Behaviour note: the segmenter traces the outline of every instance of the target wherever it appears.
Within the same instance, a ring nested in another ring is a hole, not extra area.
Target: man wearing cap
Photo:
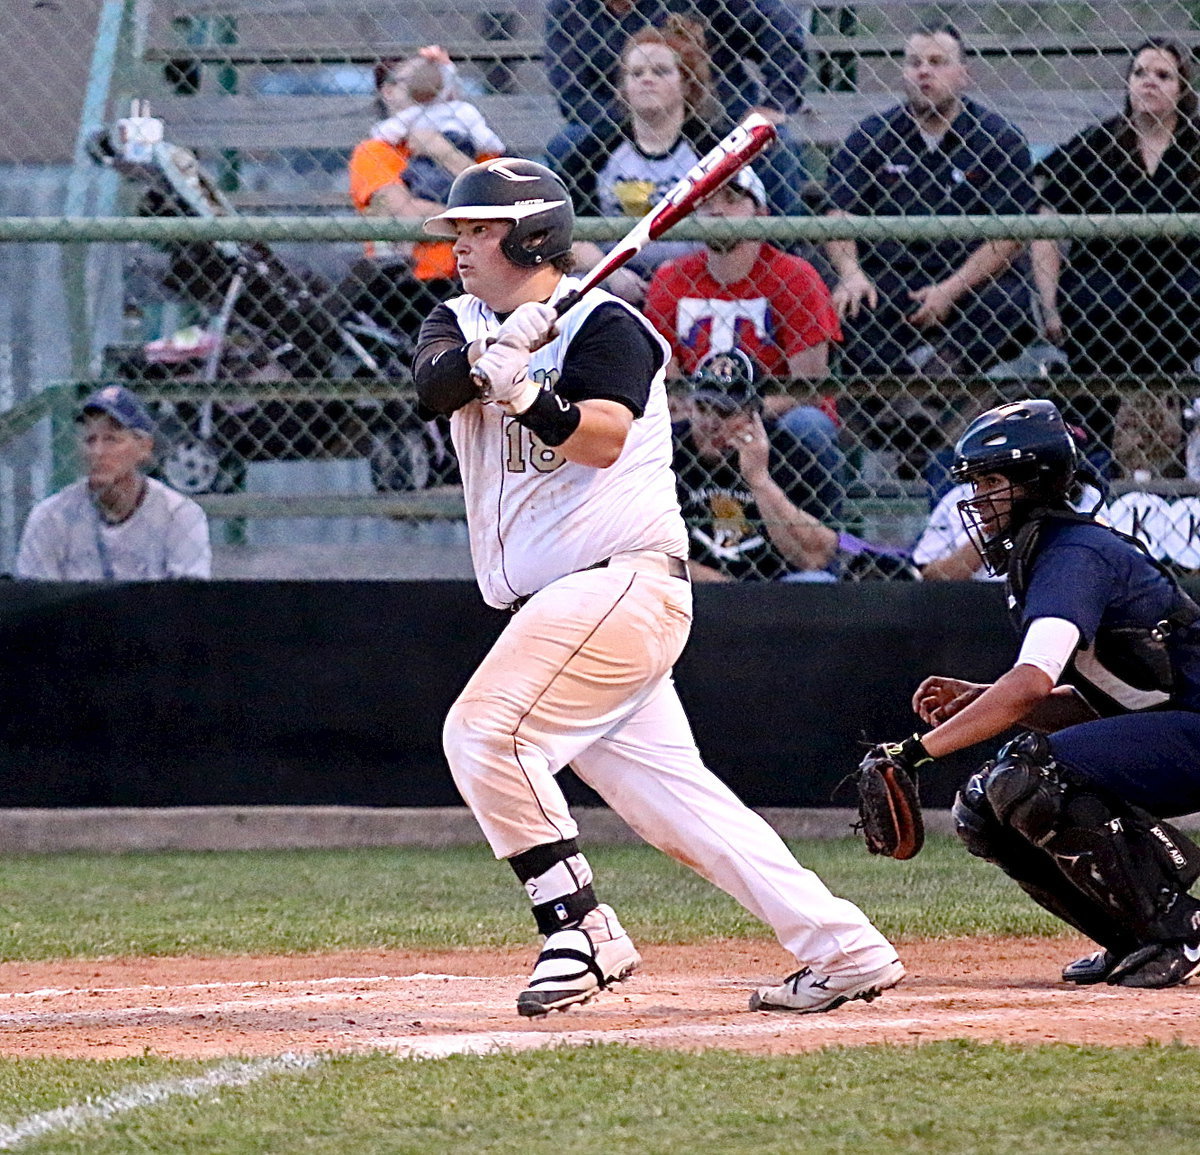
[[[710,352],[725,352],[736,345],[752,356],[761,375],[781,377],[824,378],[828,372],[830,342],[842,339],[830,293],[814,267],[807,261],[758,240],[741,239],[732,227],[728,236],[711,237],[703,249],[664,264],[656,272],[647,293],[644,313],[670,344],[677,374],[689,377]],[[768,214],[762,182],[751,167],[746,167],[696,211],[698,215],[737,222]]]
[[[690,421],[674,425],[677,493],[689,532],[689,570],[694,581],[780,580],[836,580],[833,571],[840,534],[801,507],[812,502],[786,455],[792,439],[780,436],[778,423],[762,414],[750,360],[743,351],[737,349],[709,356],[693,377]]]
[[[142,473],[154,452],[154,422],[142,402],[125,387],[111,383],[87,398],[79,410],[80,449],[88,476],[38,503],[30,514],[21,537],[16,566],[17,578],[69,581],[121,580],[128,581],[210,577],[211,553],[206,515],[197,503]]]

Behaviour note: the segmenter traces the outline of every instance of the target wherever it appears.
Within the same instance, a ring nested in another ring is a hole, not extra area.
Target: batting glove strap
[[[508,403],[521,397],[531,388],[536,390],[537,386],[528,379],[529,352],[496,343],[492,343],[475,363],[474,371],[476,376],[482,377],[487,381],[486,399],[499,403]]]
[[[526,410],[516,415],[516,420],[534,433],[543,444],[549,447],[555,447],[564,443],[579,427],[582,417],[579,407],[549,389],[541,389]]]

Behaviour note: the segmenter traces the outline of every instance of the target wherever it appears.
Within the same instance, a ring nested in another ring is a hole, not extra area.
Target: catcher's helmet
[[[520,267],[534,268],[570,251],[575,213],[566,186],[551,170],[533,161],[505,157],[475,164],[457,176],[450,189],[445,211],[423,222],[425,231],[435,235],[455,236],[453,222],[459,220],[510,220],[512,227],[501,244],[501,250],[509,260]]]
[[[980,415],[968,427],[957,443],[951,474],[956,483],[969,483],[986,476],[1002,476],[1010,484],[959,502],[959,511],[968,533],[992,573],[1005,573],[1015,535],[1038,509],[1067,507],[1073,494],[1079,462],[1075,441],[1056,406],[1046,399],[1005,404]]]

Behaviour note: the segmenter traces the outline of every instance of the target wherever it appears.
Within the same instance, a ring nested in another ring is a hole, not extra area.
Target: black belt
[[[672,555],[667,555],[667,571],[669,576],[690,582],[690,575],[686,561]],[[514,613],[520,609],[536,594],[533,593],[519,597],[508,605],[507,609]],[[609,557],[575,572],[584,572],[608,567],[613,559]]]

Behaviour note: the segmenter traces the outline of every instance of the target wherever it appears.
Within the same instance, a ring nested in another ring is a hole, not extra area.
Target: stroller
[[[332,391],[330,399],[287,397],[287,381],[394,381],[396,394],[410,392],[411,339],[372,316],[354,287],[360,283],[354,272],[334,286],[307,270],[294,270],[263,242],[213,242],[168,242],[158,247],[166,260],[139,262],[159,293],[185,304],[206,320],[184,341],[170,338],[106,350],[105,374],[134,383],[195,382],[196,399],[157,403],[162,447],[157,469],[168,484],[185,493],[227,492],[241,487],[247,461],[366,456],[377,491],[410,490],[459,481],[445,421],[421,422],[412,400]],[[91,159],[116,171],[139,191],[137,215],[160,217],[224,217],[237,211],[190,151],[163,140],[163,123],[147,114],[143,102],[134,101],[133,114],[91,138]],[[282,397],[233,402],[214,400],[208,386],[219,380],[258,386],[280,383]],[[137,313],[136,299],[125,307]]]

